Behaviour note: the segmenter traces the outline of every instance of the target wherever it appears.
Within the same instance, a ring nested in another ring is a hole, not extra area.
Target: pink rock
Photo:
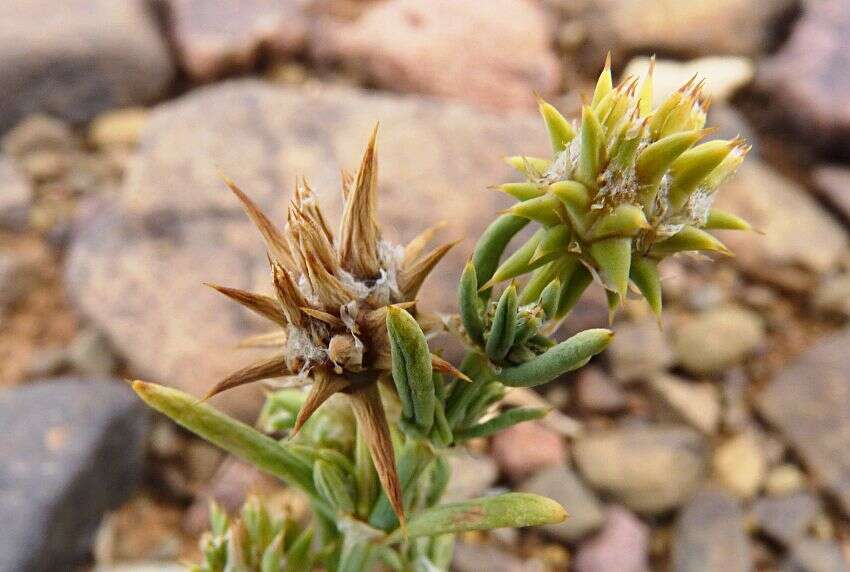
[[[626,509],[615,506],[608,510],[604,526],[598,534],[580,547],[575,560],[575,571],[580,572],[642,572],[648,570],[648,550],[649,532],[648,527]]]
[[[530,475],[547,466],[564,462],[565,448],[560,436],[539,423],[533,422],[526,422],[514,426],[496,435],[492,442],[492,454],[499,468],[513,481],[518,481]]]
[[[172,32],[182,65],[190,76],[197,80],[209,80],[228,72],[251,69],[264,51],[274,58],[289,55],[303,47],[306,33],[307,23],[300,0],[168,0],[173,28]]]
[[[533,104],[535,91],[545,96],[554,93],[560,82],[558,63],[551,46],[553,28],[539,5],[526,0],[390,0],[378,4],[353,24],[327,24],[319,33],[314,49],[320,61],[342,61],[382,87],[403,91],[432,94],[502,109],[528,107]]]

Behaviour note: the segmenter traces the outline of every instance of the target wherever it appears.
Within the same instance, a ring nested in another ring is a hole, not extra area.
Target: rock
[[[850,222],[850,168],[831,165],[827,165],[816,168],[813,173],[814,180],[816,189],[822,197],[826,199],[837,212],[843,216],[845,222]]]
[[[542,566],[534,561],[525,562],[513,554],[492,544],[478,543],[456,542],[454,549],[452,569],[458,572],[479,572],[483,570],[490,572],[541,572]]]
[[[745,272],[758,279],[790,289],[801,291],[811,288],[815,280],[812,275],[825,273],[835,265],[845,250],[848,235],[800,186],[785,178],[756,158],[749,157],[735,175],[718,192],[716,206],[743,217],[764,235],[731,231],[718,231],[718,235],[735,254],[734,262]]]
[[[47,112],[75,122],[85,121],[107,109],[149,102],[163,95],[170,85],[173,69],[165,41],[158,31],[148,2],[144,0],[69,0],[57,11],[55,3],[45,0],[10,0],[0,4],[0,21],[4,24],[0,37],[0,68],[5,71],[0,91],[0,133],[31,112]]]
[[[679,362],[687,371],[699,375],[709,375],[719,373],[727,367],[740,362],[757,348],[762,342],[765,334],[763,323],[758,315],[746,309],[733,306],[728,306],[684,319],[676,328],[672,336],[673,349]]]
[[[846,38],[850,31],[850,6],[841,0],[825,0],[807,3],[802,15],[796,22],[788,39],[774,56],[766,60],[760,70],[758,82],[784,111],[793,125],[815,145],[827,147],[835,145],[838,150],[850,140],[850,106],[846,99],[837,95],[850,89],[850,57],[846,48]]]
[[[650,385],[668,407],[674,411],[683,420],[706,434],[712,434],[716,432],[720,420],[721,412],[719,389],[713,383],[695,383],[670,375],[658,375],[652,378]]]
[[[392,0],[375,5],[354,24],[329,24],[314,42],[319,60],[330,61],[342,60],[345,65],[382,87],[400,91],[432,94],[499,109],[526,108],[533,106],[535,92],[547,96],[555,93],[560,83],[558,60],[552,48],[553,28],[540,6],[527,0],[479,0],[460,2],[449,0]]]
[[[728,572],[750,572],[753,568],[752,559],[744,526],[744,519],[737,500],[722,491],[713,489],[703,489],[697,493],[685,507],[678,520],[673,542],[671,571],[676,572],[721,571]]]
[[[807,467],[820,483],[833,493],[846,515],[850,515],[850,418],[847,414],[850,409],[850,354],[847,350],[850,345],[850,330],[845,330],[819,341],[790,365],[784,368],[757,397],[756,406],[765,419],[781,431]]]
[[[467,500],[471,498],[482,496],[487,490],[495,484],[498,478],[498,468],[491,456],[481,455],[475,455],[468,452],[454,451],[447,456],[451,470],[451,478],[443,497],[444,502],[453,502]]]
[[[62,378],[0,391],[0,457],[4,459],[0,467],[0,514],[4,527],[0,540],[0,570],[48,571],[73,568],[88,558],[94,534],[104,512],[117,506],[129,497],[143,473],[144,438],[147,425],[147,415],[143,405],[123,383]]]
[[[95,330],[89,329],[81,331],[77,334],[68,349],[68,359],[78,373],[89,376],[106,376],[114,372],[118,366],[118,359],[114,354],[108,341],[103,334]]]
[[[789,463],[786,463],[775,467],[770,470],[765,480],[765,490],[769,496],[784,496],[798,491],[804,488],[805,484],[805,476],[797,466]]]
[[[840,545],[833,541],[818,540],[806,538],[799,541],[793,548],[784,569],[793,572],[846,572],[850,568],[850,564],[843,554]]]
[[[0,153],[0,228],[21,231],[27,224],[30,195],[29,185],[16,168],[9,157],[4,154]]]
[[[565,454],[565,448],[561,436],[540,423],[534,422],[527,422],[518,424],[496,434],[492,440],[491,453],[500,470],[515,482],[531,475],[542,468],[547,466],[564,462]]]
[[[249,493],[254,493],[262,496],[266,496],[281,487],[279,481],[255,468],[254,466],[234,457],[227,457],[218,467],[215,474],[203,488],[185,515],[183,522],[183,527],[189,534],[198,535],[209,528],[209,501],[214,500],[224,508],[228,514],[237,514]]]
[[[101,564],[156,561],[163,562],[173,562],[180,558],[186,546],[180,526],[183,510],[173,504],[154,500],[143,493],[135,496],[117,510],[104,517],[97,532],[94,548],[94,560]]]
[[[599,528],[604,523],[604,514],[601,505],[592,492],[584,485],[576,474],[563,463],[542,470],[521,485],[521,490],[551,498],[568,509],[569,516],[563,523],[543,526],[542,531],[562,541],[574,542]]]
[[[644,572],[648,570],[649,528],[625,508],[614,506],[606,512],[605,524],[599,533],[581,545],[576,556],[575,565],[576,572]]]
[[[823,315],[850,316],[850,273],[846,273],[823,277],[812,296],[811,303],[814,310]]]
[[[257,65],[261,56],[277,59],[290,55],[303,48],[306,37],[308,22],[304,12],[304,2],[297,0],[219,0],[215,2],[200,0],[167,0],[171,14],[172,34],[181,64],[191,78],[200,81],[210,80],[230,72],[247,71]]]
[[[762,150],[759,134],[749,122],[743,113],[731,105],[722,103],[712,104],[709,109],[706,124],[717,130],[711,136],[720,139],[732,139],[738,136],[743,137],[751,148],[747,156],[749,161],[760,157]]]
[[[27,293],[36,281],[38,269],[34,259],[29,252],[21,252],[14,248],[2,248],[0,252],[0,315],[6,307],[12,305]]]
[[[606,354],[610,362],[613,375],[619,381],[625,383],[647,379],[670,366],[673,362],[674,357],[661,330],[656,322],[650,318],[639,322],[617,324],[614,329],[616,335]]]
[[[580,471],[594,489],[613,495],[631,509],[642,514],[659,514],[682,505],[698,486],[706,473],[708,447],[702,436],[698,432],[683,426],[668,425],[648,427],[630,427],[589,434],[575,442],[574,457]]]
[[[627,405],[627,400],[620,386],[616,383],[598,367],[591,366],[580,369],[576,386],[578,402],[581,408],[592,412],[607,413],[612,413],[624,410]]]
[[[792,544],[803,536],[821,509],[821,505],[817,498],[807,493],[801,493],[777,498],[760,498],[754,503],[752,511],[759,528],[766,536],[786,546]]]
[[[100,115],[93,120],[88,130],[88,140],[97,147],[103,149],[118,147],[131,148],[136,146],[148,115],[148,110],[143,108],[126,108],[121,110],[111,111]]]
[[[725,102],[740,88],[751,82],[755,68],[753,62],[748,57],[707,57],[683,62],[661,59],[656,60],[653,78],[653,108],[657,107],[670,95],[695,76],[705,80],[703,94],[715,103]],[[623,72],[623,76],[645,77],[649,66],[650,59],[644,56],[632,58]]]
[[[584,17],[590,42],[596,54],[612,48],[619,58],[624,54],[654,51],[685,56],[730,54],[752,56],[762,53],[771,45],[771,26],[795,5],[790,0],[776,0],[754,3],[743,0],[701,0],[671,4],[663,0],[602,0],[583,3],[586,7]]]
[[[449,221],[443,236],[469,238],[450,253],[421,291],[422,306],[450,312],[456,298],[456,279],[482,229],[510,202],[484,190],[486,186],[512,176],[500,157],[517,152],[517,141],[523,141],[522,152],[543,153],[549,144],[537,117],[499,117],[432,100],[371,94],[347,89],[284,89],[253,81],[239,81],[201,89],[152,111],[125,186],[112,202],[102,204],[80,227],[68,255],[67,274],[69,295],[140,376],[172,384],[200,396],[218,379],[255,357],[227,350],[243,337],[261,331],[241,307],[202,287],[201,282],[216,282],[235,287],[271,290],[268,265],[261,239],[219,177],[225,172],[279,221],[283,220],[292,182],[301,172],[309,178],[334,226],[340,217],[339,168],[356,168],[374,121],[381,120],[379,218],[389,241],[408,240],[439,219]],[[217,403],[233,412],[251,413],[260,396],[256,387],[228,393]]]
[[[749,431],[740,434],[730,439],[718,447],[714,454],[713,463],[715,474],[719,482],[728,490],[743,499],[749,499],[756,495],[764,481],[766,470],[766,465],[761,446],[753,432]]]

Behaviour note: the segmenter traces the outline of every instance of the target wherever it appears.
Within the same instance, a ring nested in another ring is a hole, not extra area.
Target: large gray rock
[[[752,558],[744,525],[744,518],[737,500],[724,492],[713,489],[704,489],[697,493],[683,510],[677,523],[672,551],[671,572],[706,572],[710,571],[737,572],[750,572],[753,568]]]
[[[65,378],[0,391],[0,500],[0,519],[3,523],[3,532],[0,536],[0,571],[47,572],[72,569],[88,557],[95,532],[103,514],[127,499],[143,474],[144,437],[147,429],[147,415],[143,405],[126,386],[116,381],[93,381]]]
[[[776,55],[768,59],[760,70],[759,81],[784,110],[790,120],[813,144],[825,147],[834,146],[835,151],[848,155],[846,144],[850,139],[850,102],[843,96],[850,88],[850,52],[847,48],[847,38],[850,33],[850,5],[842,0],[821,0],[816,2],[805,2],[802,16],[795,24],[789,38]]]
[[[818,480],[834,494],[846,514],[850,516],[850,414],[850,330],[844,330],[817,343],[778,375],[758,397],[756,403],[762,415],[782,432],[810,470],[817,476]]]
[[[590,434],[575,442],[574,455],[577,466],[593,488],[612,495],[634,511],[645,514],[659,514],[679,506],[685,502],[699,485],[706,473],[708,446],[703,437],[696,431],[683,426],[670,425],[649,427],[629,427]]]
[[[145,0],[67,0],[59,5],[49,0],[6,0],[0,4],[0,67],[3,71],[3,80],[0,84],[0,133],[26,115],[36,112],[46,112],[73,121],[86,121],[105,109],[149,102],[163,95],[170,85],[173,71],[165,40],[157,28],[152,11],[152,3]]]
[[[818,274],[823,274],[835,266],[845,251],[848,237],[840,225],[801,187],[754,157],[748,157],[735,176],[718,191],[716,206],[742,216],[764,235],[735,231],[716,232],[735,254],[735,262],[747,273],[759,279],[790,289],[802,291],[812,288]]]
[[[263,331],[240,307],[202,286],[206,280],[239,288],[270,289],[267,258],[260,237],[222,181],[222,172],[235,181],[277,221],[282,222],[296,174],[307,175],[334,227],[340,216],[339,168],[356,169],[373,125],[379,120],[379,217],[388,240],[407,241],[434,222],[447,220],[444,238],[464,238],[426,283],[420,295],[425,307],[447,310],[454,306],[456,281],[480,231],[511,201],[485,188],[513,176],[501,157],[518,152],[542,154],[548,148],[546,132],[534,116],[505,117],[475,112],[467,107],[412,97],[396,97],[328,87],[289,90],[254,81],[238,81],[201,90],[153,110],[141,139],[138,160],[131,166],[124,189],[113,203],[103,205],[80,229],[68,259],[68,289],[81,310],[105,332],[136,373],[201,395],[218,377],[256,357],[228,350],[245,335]],[[220,403],[245,411],[249,404],[235,395],[223,395]]]

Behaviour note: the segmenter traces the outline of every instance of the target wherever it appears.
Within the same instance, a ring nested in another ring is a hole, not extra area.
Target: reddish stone
[[[513,481],[518,481],[536,472],[543,467],[564,462],[565,450],[564,444],[560,436],[543,425],[535,422],[526,422],[514,426],[496,435],[492,442],[492,454],[499,468]]]

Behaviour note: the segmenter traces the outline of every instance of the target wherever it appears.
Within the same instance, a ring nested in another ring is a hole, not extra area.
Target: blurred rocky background
[[[455,555],[456,571],[705,572],[771,571],[842,572],[850,566],[850,0],[65,0],[3,0],[0,9],[0,521],[0,571],[171,571],[195,555],[210,496],[233,510],[250,490],[303,514],[303,502],[270,480],[144,410],[119,380],[138,376],[199,393],[246,356],[231,348],[258,323],[200,284],[205,281],[257,289],[268,288],[260,241],[220,180],[225,172],[281,220],[295,175],[305,174],[331,211],[337,210],[339,168],[354,168],[371,126],[380,120],[381,216],[393,239],[409,239],[431,222],[447,219],[446,236],[466,238],[430,281],[423,300],[435,310],[452,311],[456,279],[478,233],[507,203],[485,188],[512,177],[501,156],[545,151],[547,138],[534,110],[535,91],[572,113],[589,91],[609,49],[619,74],[640,71],[656,53],[658,90],[673,89],[698,71],[714,100],[709,120],[725,136],[744,135],[755,148],[739,173],[721,192],[720,201],[765,233],[723,237],[738,255],[730,260],[679,259],[666,265],[663,330],[637,301],[613,324],[618,336],[609,351],[577,374],[548,385],[540,395],[558,410],[544,422],[521,425],[456,455],[452,493],[456,499],[506,488],[538,492],[561,501],[572,517],[564,524],[540,529],[464,535]],[[254,389],[222,395],[215,404],[250,421],[261,395]],[[591,296],[574,313],[566,327],[575,331],[607,321],[603,300]]]

